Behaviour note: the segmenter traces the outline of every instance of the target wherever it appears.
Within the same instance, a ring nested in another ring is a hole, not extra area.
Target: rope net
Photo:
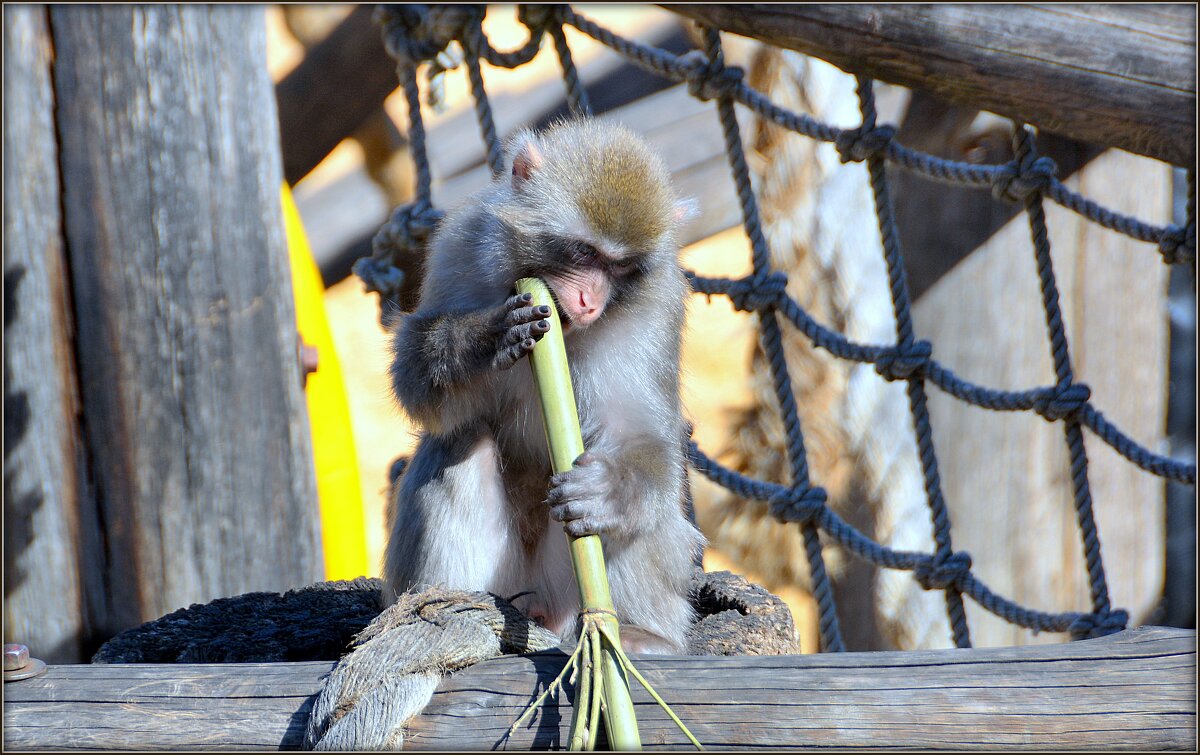
[[[893,126],[877,124],[872,79],[856,78],[862,125],[843,130],[779,106],[743,82],[743,69],[725,64],[718,30],[703,29],[704,48],[679,55],[625,39],[562,5],[519,6],[519,19],[529,30],[528,42],[509,53],[493,48],[481,29],[486,6],[382,6],[377,10],[387,51],[393,56],[408,105],[410,146],[416,170],[416,200],[397,209],[373,240],[374,254],[355,263],[355,272],[381,299],[382,321],[401,309],[402,261],[419,258],[443,214],[432,205],[432,181],[421,112],[418,67],[426,62],[431,83],[457,62],[445,52],[456,41],[462,48],[488,163],[494,175],[502,171],[502,152],[480,70],[480,61],[511,70],[532,60],[548,33],[561,64],[569,109],[578,116],[591,112],[562,29],[570,25],[644,69],[674,82],[685,82],[691,95],[703,101],[715,100],[729,162],[753,256],[753,273],[743,279],[707,278],[685,270],[695,293],[726,295],[739,311],[758,312],[761,338],[786,434],[790,485],[754,479],[724,467],[689,440],[689,460],[695,470],[744,499],[766,501],[774,518],[800,526],[819,612],[821,650],[844,651],[835,601],[817,532],[821,531],[852,553],[878,567],[910,571],[923,589],[943,591],[954,645],[971,647],[963,595],[1010,623],[1037,631],[1068,632],[1076,639],[1102,636],[1126,628],[1129,614],[1111,605],[1089,486],[1083,427],[1139,468],[1159,477],[1195,485],[1196,467],[1152,452],[1126,435],[1091,404],[1088,386],[1075,380],[1051,257],[1043,204],[1047,198],[1103,226],[1140,241],[1154,243],[1165,264],[1195,264],[1195,170],[1188,170],[1186,224],[1158,226],[1112,211],[1068,189],[1057,177],[1054,161],[1038,155],[1033,131],[1022,123],[1014,127],[1012,161],[999,165],[982,165],[946,160],[897,144]],[[999,200],[1022,204],[1029,223],[1056,382],[1020,391],[997,390],[962,379],[932,357],[932,344],[915,336],[909,295],[885,168],[887,162],[936,181],[989,190]],[[969,553],[953,550],[950,519],[942,490],[927,403],[927,383],[969,404],[996,411],[1033,411],[1049,422],[1061,422],[1068,451],[1075,512],[1083,547],[1091,596],[1091,612],[1048,612],[1027,608],[995,593],[973,574]],[[895,344],[854,343],[815,320],[785,292],[786,275],[772,270],[735,111],[735,102],[793,132],[834,145],[843,163],[865,162],[874,199],[896,325]],[[828,507],[826,492],[810,480],[803,433],[783,349],[783,325],[795,326],[816,346],[842,359],[873,364],[884,380],[905,381],[936,547],[933,553],[891,550],[861,533]]]

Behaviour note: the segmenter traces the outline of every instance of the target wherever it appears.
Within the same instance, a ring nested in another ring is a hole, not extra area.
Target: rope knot
[[[561,10],[564,6],[556,4],[520,4],[518,8],[518,21],[535,33],[544,30],[551,22],[559,19]]]
[[[483,5],[387,5],[377,6],[375,20],[383,26],[383,37],[386,50],[396,60],[414,65],[435,59],[452,41],[464,39],[468,30],[482,20],[487,7]]]
[[[929,363],[932,352],[932,346],[928,341],[919,340],[907,345],[900,345],[884,350],[877,359],[875,365],[876,371],[888,381],[893,381],[906,379],[918,374],[923,374]]]
[[[733,95],[741,84],[744,74],[744,70],[737,66],[728,67],[710,60],[705,53],[699,50],[692,50],[679,57],[679,63],[686,69],[688,91],[693,97],[705,101]]]
[[[1033,152],[1029,152],[1021,159],[1012,161],[1001,166],[992,180],[992,195],[998,200],[1018,203],[1022,203],[1036,192],[1044,192],[1050,186],[1057,171],[1056,163],[1049,157],[1037,157],[1031,160]]]
[[[774,518],[782,522],[789,522],[806,523],[815,518],[823,509],[827,500],[827,493],[823,488],[810,486],[806,484],[795,488],[790,488],[771,497],[768,501],[769,511]]]
[[[444,213],[433,208],[426,204],[417,202],[396,208],[385,225],[374,236],[372,244],[376,257],[387,254],[419,252],[440,221]]]
[[[777,306],[781,298],[786,295],[787,276],[783,273],[777,272],[761,278],[757,277],[744,278],[731,282],[726,293],[738,311],[764,311]]]
[[[860,162],[880,153],[887,148],[895,134],[895,128],[889,124],[866,129],[860,128],[842,130],[835,138],[834,145],[842,163]]]
[[[1090,389],[1084,383],[1075,383],[1064,386],[1056,387],[1043,392],[1042,396],[1034,401],[1032,409],[1048,420],[1054,421],[1074,415],[1081,410],[1090,398]]]
[[[363,281],[367,291],[380,293],[383,300],[397,296],[404,284],[404,272],[393,263],[399,257],[419,255],[430,235],[445,214],[423,203],[414,203],[396,208],[389,219],[372,239],[373,255],[357,260],[352,271]]]
[[[1165,263],[1172,265],[1180,263],[1191,262],[1195,260],[1195,226],[1190,224],[1186,227],[1175,225],[1168,226],[1160,238],[1158,249]]]
[[[960,586],[972,567],[972,561],[970,555],[964,551],[959,551],[940,560],[936,558],[918,564],[914,570],[914,576],[917,582],[926,590],[943,590],[952,586]]]
[[[1085,614],[1081,615],[1072,622],[1069,629],[1073,639],[1078,640],[1105,636],[1125,629],[1129,621],[1128,613],[1124,610],[1119,609],[1114,611],[1106,611],[1099,613]]]

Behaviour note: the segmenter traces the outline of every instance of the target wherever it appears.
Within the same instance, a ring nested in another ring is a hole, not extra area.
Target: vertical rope
[[[480,53],[486,43],[482,30],[482,18],[470,24],[465,36],[465,57],[477,118],[487,151],[487,161],[493,177],[501,174],[504,170],[502,147],[496,130],[488,96],[484,84],[481,70]]]
[[[553,41],[563,73],[569,107],[572,114],[576,117],[590,116],[592,112],[589,100],[580,80],[561,24],[551,24],[548,29]]]
[[[866,158],[885,258],[897,330],[897,354],[912,353],[915,345],[908,290],[884,162],[881,150],[877,149]],[[924,370],[917,370],[907,378],[907,391],[924,479],[927,500],[930,508],[936,546],[935,563],[944,564],[952,557],[949,515],[942,492],[926,399]],[[958,648],[970,647],[970,638],[961,591],[956,583],[945,586],[945,598],[954,641]],[[875,130],[877,117],[873,93],[873,81],[867,78],[857,77],[857,89],[863,121],[857,137],[864,138]]]
[[[782,334],[777,313],[772,309],[759,313],[763,348],[767,356],[788,442],[788,457],[791,469],[793,493],[800,497],[811,487],[802,430],[784,352]],[[724,134],[727,154],[737,187],[745,228],[753,250],[754,276],[759,281],[765,281],[770,273],[770,254],[761,226],[759,211],[751,183],[743,149],[732,95],[727,92],[717,98],[718,111]],[[822,649],[831,652],[844,651],[832,588],[825,566],[816,526],[809,520],[800,523],[810,568],[813,592],[818,604]],[[713,72],[724,67],[719,31],[707,27],[704,31],[706,51]]]
[[[1078,412],[1071,412],[1065,417],[1064,426],[1069,456],[1076,517],[1082,539],[1094,613],[1099,617],[1106,617],[1111,609],[1097,527],[1094,518],[1088,475],[1088,463]],[[1065,324],[1062,318],[1058,289],[1054,273],[1042,199],[1042,191],[1035,189],[1025,197],[1024,204],[1029,220],[1056,380],[1056,393],[1066,397],[1074,384]],[[1016,162],[1021,165],[1031,165],[1037,157],[1033,135],[1024,125],[1018,125],[1014,133],[1013,143]],[[1110,633],[1110,629],[1095,627],[1086,632],[1086,637]]]
[[[1189,167],[1186,172],[1186,194],[1184,242],[1192,251],[1193,258],[1190,264],[1194,288],[1197,269],[1195,256],[1196,244],[1196,167]]]
[[[426,144],[426,135],[421,111],[420,94],[416,64],[406,61],[397,65],[397,73],[405,93],[409,117],[409,146],[416,170],[416,205],[422,209],[432,208],[432,179]]]

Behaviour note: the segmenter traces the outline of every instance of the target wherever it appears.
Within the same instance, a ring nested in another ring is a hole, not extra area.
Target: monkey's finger
[[[533,302],[533,293],[523,293],[510,296],[506,301],[504,307],[510,310],[522,306],[527,306]]]
[[[592,451],[586,451],[573,461],[573,466],[577,467],[595,464],[601,461],[600,455]]]
[[[584,517],[588,514],[591,507],[580,501],[568,501],[551,507],[549,512],[552,519],[559,522],[567,522]]]
[[[537,321],[512,326],[507,329],[503,338],[503,342],[506,346],[520,343],[528,339],[538,340],[550,330],[550,324],[544,320]]]
[[[549,305],[540,305],[536,307],[532,306],[520,307],[510,310],[502,321],[502,326],[506,328],[511,328],[518,325],[546,320],[551,315],[551,309]]]
[[[536,343],[535,339],[529,338],[518,343],[503,347],[497,354],[493,361],[493,366],[499,370],[506,370],[510,368],[520,360],[524,356],[532,351]]]
[[[582,537],[590,535],[603,535],[609,529],[603,521],[590,517],[576,519],[565,523],[564,528],[567,533],[573,537]]]
[[[531,293],[511,295],[501,304],[492,310],[492,321],[495,326],[501,329],[507,328],[506,321],[512,311],[521,308],[526,308],[530,306],[533,298]]]

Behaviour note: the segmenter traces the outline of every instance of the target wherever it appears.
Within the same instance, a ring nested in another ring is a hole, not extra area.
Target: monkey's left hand
[[[604,457],[593,452],[586,452],[577,459],[571,469],[551,477],[549,493],[547,497],[551,516],[555,521],[562,522],[567,533],[575,537],[615,534],[618,529],[623,530],[629,525],[614,506],[613,485],[616,478],[611,462]]]

